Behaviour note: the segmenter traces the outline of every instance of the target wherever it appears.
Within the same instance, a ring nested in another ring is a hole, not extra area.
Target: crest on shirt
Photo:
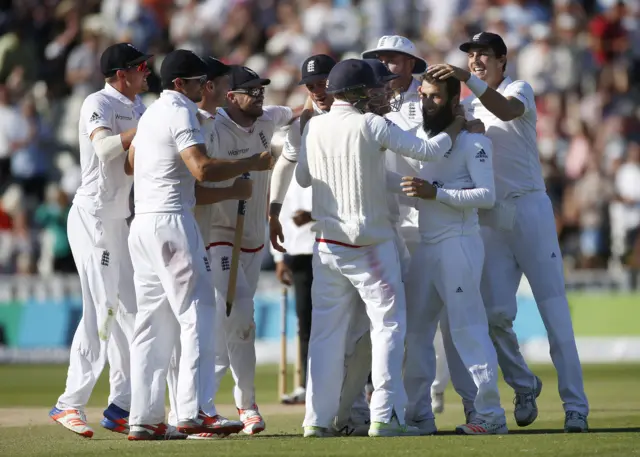
[[[264,131],[260,131],[259,134],[260,139],[264,148],[267,149],[269,148],[269,143],[266,138],[266,137],[263,132]]]
[[[408,118],[411,120],[415,120],[416,114],[416,106],[415,108],[416,103],[412,102],[409,103],[409,107]]]
[[[432,186],[437,189],[438,188],[442,188],[444,187],[444,183],[440,181],[435,180],[432,182]]]
[[[488,157],[484,149],[480,149],[474,158],[479,159],[480,162],[485,162],[485,161]]]
[[[221,267],[222,271],[226,271],[230,270],[230,264],[229,257],[227,256],[222,256],[221,259]]]

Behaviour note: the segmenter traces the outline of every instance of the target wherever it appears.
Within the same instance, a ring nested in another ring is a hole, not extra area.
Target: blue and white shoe
[[[130,431],[128,422],[129,412],[119,407],[112,403],[104,410],[103,415],[104,416],[100,423],[102,427],[113,432],[128,435]]]

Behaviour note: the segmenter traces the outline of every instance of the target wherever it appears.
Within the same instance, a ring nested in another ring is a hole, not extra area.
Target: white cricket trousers
[[[129,423],[133,425],[157,424],[165,421],[165,386],[169,364],[176,342],[180,342],[176,402],[176,416],[179,421],[197,419],[199,411],[210,409],[213,399],[213,393],[210,389],[215,363],[214,337],[215,323],[215,309],[209,262],[197,224],[191,212],[182,213],[137,214],[131,226],[129,245],[135,272],[134,279],[138,303],[131,354],[131,377],[133,397]]]
[[[587,414],[589,409],[588,402],[584,391],[582,372],[576,345],[568,303],[566,297],[562,256],[558,241],[552,203],[545,192],[535,192],[499,203],[480,220],[484,225],[481,231],[486,253],[482,283],[482,293],[488,317],[491,335],[496,347],[499,363],[505,380],[517,393],[533,388],[534,376],[521,355],[513,326],[517,311],[516,293],[523,273],[527,278],[548,334],[551,358],[558,374],[559,393],[565,409]]]
[[[217,325],[216,330],[216,352],[214,393],[218,391],[221,382],[229,367],[235,383],[234,396],[236,407],[240,409],[251,409],[256,402],[255,395],[255,382],[256,361],[255,342],[254,297],[257,288],[263,255],[263,249],[251,252],[241,251],[236,286],[236,292],[232,310],[227,318],[226,313],[226,301],[233,245],[220,243],[214,243],[208,250],[211,265],[215,296]]]
[[[487,319],[480,292],[480,284],[484,254],[482,241],[479,234],[455,236],[433,244],[422,243],[412,257],[412,264],[407,280],[407,349],[404,378],[408,397],[407,418],[416,421],[433,418],[430,393],[434,378],[436,365],[435,361],[434,340],[439,320],[442,316],[443,326],[450,330],[455,351],[463,362],[466,372],[470,374],[477,388],[474,405],[478,416],[494,422],[504,420],[504,411],[500,405],[497,381],[498,372],[496,352],[489,336]]]
[[[405,296],[397,247],[392,239],[379,244],[357,248],[317,242],[314,248],[312,297],[313,305],[311,334],[309,348],[308,374],[304,426],[329,427],[338,411],[344,373],[344,360],[348,331],[358,295],[364,301],[371,324],[372,368],[372,378],[374,389],[370,405],[372,421],[389,423],[394,413],[400,423],[404,423],[404,412],[406,396],[402,382],[402,369],[406,321]]]
[[[125,219],[101,219],[74,204],[70,209],[67,226],[68,238],[79,276],[82,294],[82,317],[75,332],[70,352],[70,360],[65,391],[59,398],[56,407],[60,409],[84,409],[107,359],[110,365],[110,393],[108,401],[125,410],[129,411],[131,399],[129,345],[131,340],[132,324],[136,310],[136,300],[133,284],[133,272],[127,246],[128,227]]]

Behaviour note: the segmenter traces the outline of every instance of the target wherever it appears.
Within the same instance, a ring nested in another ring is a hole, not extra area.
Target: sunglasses
[[[242,89],[232,90],[228,92],[232,93],[236,93],[245,94],[255,98],[258,97],[263,96],[265,92],[265,88],[263,87],[259,87],[261,88]]]
[[[147,61],[143,61],[142,63],[135,65],[131,66],[127,66],[123,68],[116,68],[112,70],[116,71],[119,70],[123,70],[136,69],[136,71],[141,72],[147,72],[149,68],[147,64]]]
[[[189,77],[184,77],[176,78],[171,82],[175,82],[178,78],[179,79],[186,81],[194,80],[198,81],[200,85],[204,85],[207,81],[207,76],[205,75],[201,75],[203,76]]]

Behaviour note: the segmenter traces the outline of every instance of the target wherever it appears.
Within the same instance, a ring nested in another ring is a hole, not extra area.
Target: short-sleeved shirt
[[[536,129],[537,113],[533,90],[529,84],[523,81],[513,81],[507,76],[496,90],[506,97],[513,97],[521,101],[526,109],[520,117],[506,122],[499,119],[481,104],[481,102],[474,94],[463,101],[467,118],[479,119],[484,123],[487,137],[492,141],[494,154],[493,161],[497,200],[516,197],[535,191],[546,191],[544,183],[537,144],[537,134]]]
[[[105,88],[88,96],[83,103],[80,114],[79,127],[80,160],[81,170],[81,184],[76,193],[74,204],[98,217],[110,219],[125,219],[130,216],[129,201],[132,179],[124,173],[125,153],[106,162],[101,161],[96,154],[91,139],[91,134],[99,128],[109,129],[112,135],[117,135],[136,127],[145,108],[138,95],[133,102],[107,83]]]
[[[158,100],[151,104],[141,119],[133,143],[135,148],[134,165],[134,193],[136,214],[151,213],[180,213],[193,210],[195,203],[195,178],[186,165],[180,154],[186,149],[197,144],[206,144],[197,118],[198,106],[178,91],[163,90]]]

